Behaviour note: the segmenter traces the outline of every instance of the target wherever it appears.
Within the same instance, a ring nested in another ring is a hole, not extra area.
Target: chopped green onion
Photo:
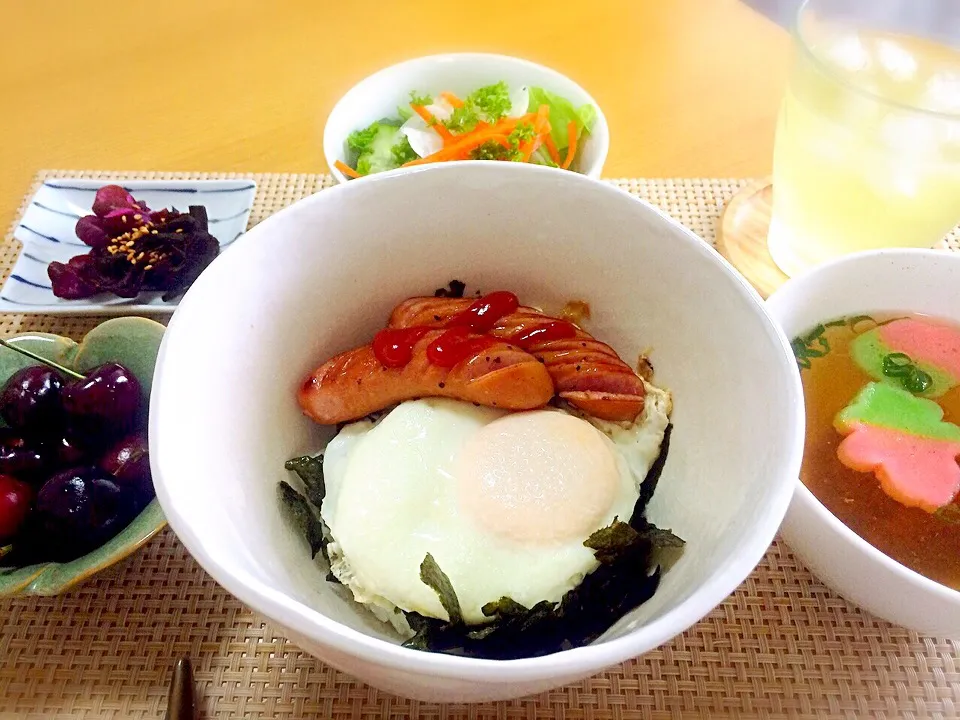
[[[914,367],[912,371],[903,381],[905,388],[915,394],[920,394],[926,392],[932,384],[932,378],[929,374],[918,368]]]
[[[882,363],[883,374],[888,377],[905,377],[909,375],[913,369],[913,364],[909,356],[903,353],[896,352],[888,354],[884,356]]]

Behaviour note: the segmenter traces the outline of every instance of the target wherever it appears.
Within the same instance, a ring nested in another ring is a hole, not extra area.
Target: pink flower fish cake
[[[905,506],[919,508],[932,513],[952,502],[960,489],[960,466],[957,461],[960,451],[960,427],[943,420],[944,411],[935,401],[915,396],[906,390],[891,384],[873,382],[866,385],[848,405],[835,417],[834,426],[845,437],[837,449],[839,460],[854,471],[874,473],[885,493]]]
[[[891,321],[859,335],[850,343],[850,354],[854,361],[875,380],[896,385],[902,376],[890,376],[888,367],[886,373],[884,362],[890,363],[891,356],[902,359],[926,373],[932,381],[929,387],[919,393],[926,397],[939,397],[960,383],[960,331],[956,328],[920,317],[911,317]]]

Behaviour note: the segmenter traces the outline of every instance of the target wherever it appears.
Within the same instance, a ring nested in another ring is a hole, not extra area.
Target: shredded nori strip
[[[448,288],[439,288],[434,291],[434,297],[461,298],[464,296],[466,284],[458,280],[451,280],[448,284]]]
[[[325,488],[323,472],[323,454],[316,457],[310,456],[302,456],[288,460],[285,464],[285,469],[296,473],[304,484],[307,498],[318,510],[325,496]]]
[[[431,554],[427,553],[420,567],[420,580],[436,592],[443,608],[447,613],[451,624],[462,624],[462,614],[459,602],[450,580],[440,568]]]
[[[670,446],[673,428],[672,422],[665,429],[658,456],[650,468],[645,479],[640,488],[639,496],[634,508],[633,514],[630,520],[630,525],[636,525],[641,521],[646,508],[654,494],[665,466]]]
[[[311,558],[315,557],[317,553],[325,550],[325,542],[322,523],[316,515],[308,502],[307,498],[285,481],[281,481],[278,485],[278,493],[283,505],[287,508],[303,534],[306,538],[311,550]]]
[[[279,483],[278,490],[282,504],[288,507],[295,521],[305,536],[310,546],[312,559],[320,552],[327,566],[327,580],[340,585],[339,579],[329,570],[330,564],[327,548],[332,536],[330,531],[320,514],[320,508],[325,495],[325,488],[323,472],[323,455],[315,456],[302,456],[288,460],[284,467],[298,476],[304,485],[305,494],[301,493],[283,480]]]

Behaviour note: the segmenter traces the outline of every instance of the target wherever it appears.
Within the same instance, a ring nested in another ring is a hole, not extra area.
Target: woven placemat
[[[783,543],[776,542],[750,578],[707,618],[669,644],[593,679],[527,699],[476,705],[437,705],[399,699],[367,687],[308,656],[213,582],[166,530],[137,555],[69,594],[56,598],[29,598],[0,601],[0,718],[156,719],[163,717],[171,663],[185,653],[194,658],[203,718],[248,718],[366,720],[388,718],[510,720],[649,718],[960,718],[960,643],[918,635],[869,617],[829,591],[795,560]],[[711,243],[721,207],[746,181],[721,179],[644,180],[613,180],[619,186],[658,205]],[[255,223],[287,204],[332,184],[328,175],[257,174],[258,190],[251,223]],[[46,330],[78,337],[102,319],[0,315],[0,333]],[[57,176],[127,178],[226,177],[230,175],[47,171],[36,179]],[[0,274],[8,273],[18,244],[8,235],[0,251]]]

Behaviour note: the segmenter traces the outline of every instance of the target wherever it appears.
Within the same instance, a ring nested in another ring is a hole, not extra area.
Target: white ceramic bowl
[[[396,116],[398,106],[409,104],[411,91],[427,93],[451,91],[462,97],[480,87],[504,80],[511,89],[524,85],[542,87],[567,99],[576,106],[590,103],[597,109],[597,119],[580,152],[579,172],[594,178],[599,177],[609,149],[609,132],[607,122],[598,104],[581,86],[557,71],[523,59],[494,54],[472,53],[457,53],[422,57],[405,61],[378,71],[359,82],[339,100],[331,112],[324,127],[323,146],[326,161],[331,172],[341,184],[347,180],[334,164],[336,160],[345,161],[345,140],[350,133],[382,118]]]
[[[960,636],[960,593],[924,577],[883,554],[839,521],[803,484],[799,482],[781,533],[792,550],[819,578],[845,598],[883,619],[914,630],[938,636]],[[767,307],[790,338],[809,330],[821,321],[849,315],[909,311],[943,317],[960,323],[960,304],[957,300],[960,283],[960,254],[931,250],[884,250],[847,256],[792,279],[768,298]]]
[[[303,200],[258,225],[213,263],[184,297],[169,326],[159,357],[151,407],[151,455],[158,497],[173,529],[202,566],[233,595],[285,628],[289,637],[324,661],[375,686],[404,696],[437,701],[475,701],[519,697],[580,679],[660,645],[701,619],[744,580],[768,548],[789,503],[802,455],[802,392],[791,349],[754,291],[705,243],[657,210],[610,185],[570,173],[512,163],[463,162],[346,183]],[[309,561],[303,540],[281,514],[275,490],[288,457],[321,450],[330,434],[301,415],[294,396],[305,375],[330,355],[370,340],[398,300],[442,286],[457,277],[476,288],[512,288],[523,300],[557,308],[570,298],[588,299],[594,312],[588,328],[631,360],[650,347],[659,383],[673,390],[675,430],[666,466],[649,517],[688,540],[683,558],[666,573],[657,594],[593,645],[543,657],[506,661],[468,659],[405,649],[371,617],[330,588],[320,567]]]

